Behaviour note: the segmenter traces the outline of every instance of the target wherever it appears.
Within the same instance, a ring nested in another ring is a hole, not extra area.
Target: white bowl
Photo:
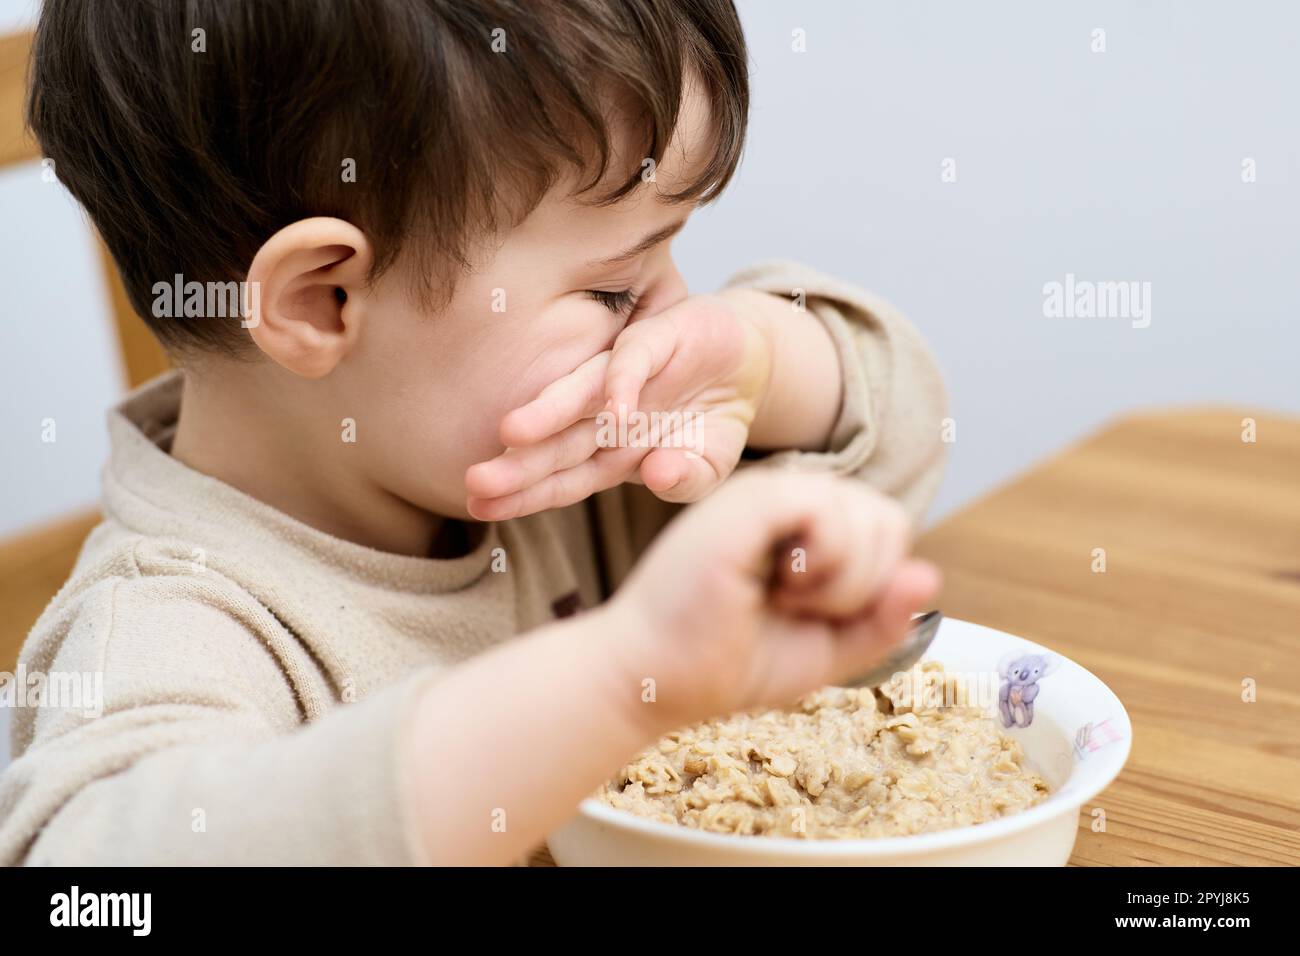
[[[998,674],[1022,655],[1045,655],[1053,669],[1038,679],[1038,694],[1029,725],[1002,728],[1020,742],[1030,766],[1047,781],[1053,792],[1044,802],[1019,813],[985,823],[918,835],[860,840],[809,840],[716,834],[643,818],[590,799],[582,801],[578,814],[547,840],[553,857],[561,866],[826,865],[839,866],[1064,865],[1072,852],[1082,806],[1105,788],[1120,772],[1130,751],[1132,728],[1122,703],[1099,679],[1078,664],[1022,638],[961,620],[945,619],[926,657],[941,661],[949,671],[968,674],[987,673],[995,690],[1002,686]]]

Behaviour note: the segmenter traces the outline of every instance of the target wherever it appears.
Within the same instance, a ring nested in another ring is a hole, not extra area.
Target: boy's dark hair
[[[445,301],[476,237],[522,219],[571,163],[587,175],[584,190],[596,203],[616,200],[641,183],[641,158],[617,190],[593,193],[613,161],[614,135],[603,107],[611,94],[633,107],[645,131],[644,156],[660,162],[676,121],[688,71],[700,79],[708,93],[716,134],[703,173],[672,198],[683,201],[714,198],[733,174],[743,144],[748,108],[747,62],[742,30],[729,0],[45,0],[35,39],[28,121],[66,188],[84,205],[115,258],[133,306],[170,349],[240,350],[238,322],[154,317],[152,287],[180,273],[188,283],[241,280],[260,245],[283,225],[316,214],[347,219],[367,233],[376,252],[372,280],[409,249],[419,266],[418,295]],[[346,160],[355,160],[355,182],[344,181]]]

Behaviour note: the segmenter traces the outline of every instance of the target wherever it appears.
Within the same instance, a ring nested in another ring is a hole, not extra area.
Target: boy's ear
[[[249,268],[247,276],[249,287],[247,324],[250,336],[265,355],[285,368],[308,379],[327,376],[354,346],[364,322],[366,310],[365,282],[373,260],[371,245],[363,232],[345,220],[317,217],[297,221],[279,230],[261,246]]]

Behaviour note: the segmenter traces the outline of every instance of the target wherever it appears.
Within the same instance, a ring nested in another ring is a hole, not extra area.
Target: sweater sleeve
[[[937,364],[917,330],[890,304],[874,294],[795,263],[773,262],[754,266],[731,277],[726,287],[756,289],[799,302],[827,328],[839,358],[844,394],[828,447],[820,451],[785,450],[754,458],[743,458],[739,467],[771,467],[828,472],[860,479],[897,499],[918,524],[938,490],[946,457],[942,436],[948,396]],[[600,544],[611,589],[621,582],[644,549],[681,506],[665,503],[639,485],[625,484],[598,495],[594,506],[602,538]]]
[[[258,865],[403,865],[423,862],[400,780],[399,747],[416,697],[436,675],[422,670],[358,702],[338,704],[316,720],[305,722],[289,679],[257,636],[223,609],[186,595],[159,596],[168,583],[106,580],[88,591],[61,636],[24,649],[22,671],[46,662],[44,699],[29,697],[15,714],[14,743],[21,752],[0,778],[0,864],[75,865]]]
[[[778,295],[794,304],[798,301],[825,326],[837,350],[842,375],[843,399],[828,448],[819,452],[781,451],[757,460],[754,464],[820,471],[855,477],[896,498],[918,522],[937,493],[946,457],[942,436],[948,398],[937,364],[917,330],[892,305],[874,294],[795,263],[775,262],[757,265],[730,278],[728,287],[749,288]]]

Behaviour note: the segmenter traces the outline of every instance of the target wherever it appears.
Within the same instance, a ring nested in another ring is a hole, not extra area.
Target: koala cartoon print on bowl
[[[1029,727],[1033,719],[1034,703],[1040,692],[1039,681],[1053,673],[1059,667],[1059,659],[1046,654],[1010,652],[999,660],[997,669],[1002,681],[999,693],[999,707],[1004,727]]]

